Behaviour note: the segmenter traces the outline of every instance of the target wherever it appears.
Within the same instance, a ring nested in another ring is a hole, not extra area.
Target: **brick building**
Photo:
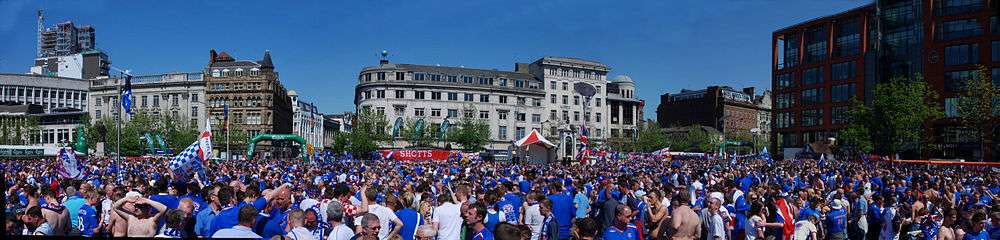
[[[683,90],[679,93],[672,94],[668,93],[660,96],[660,104],[657,108],[657,121],[661,127],[667,128],[694,125],[700,125],[714,128],[725,134],[735,134],[739,133],[750,134],[752,129],[757,128],[759,111],[767,111],[767,109],[760,109],[754,100],[754,88],[745,88],[739,91],[727,86],[710,86],[705,89],[697,90]]]

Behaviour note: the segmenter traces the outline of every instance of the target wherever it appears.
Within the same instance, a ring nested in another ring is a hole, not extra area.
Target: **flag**
[[[174,178],[181,181],[187,181],[185,180],[196,172],[205,177],[204,170],[204,162],[210,157],[212,152],[211,135],[211,124],[206,124],[206,130],[200,134],[200,138],[169,161],[169,167],[174,174]]]
[[[89,173],[86,170],[86,166],[79,162],[73,150],[68,148],[63,148],[59,150],[57,158],[59,161],[58,167],[60,175],[64,178],[81,179],[85,179]]]
[[[589,137],[589,132],[584,124],[581,124],[581,127],[579,132],[580,136],[580,142],[585,146],[587,145],[588,135]]]
[[[127,114],[131,114],[132,97],[131,76],[126,74],[125,77],[125,83],[121,93],[121,101],[122,107]]]
[[[760,154],[760,158],[768,162],[768,166],[769,165],[773,164],[773,161],[769,155],[766,147],[764,147],[761,152]]]

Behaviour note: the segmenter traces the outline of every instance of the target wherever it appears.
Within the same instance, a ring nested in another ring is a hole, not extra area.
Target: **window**
[[[362,80],[365,82],[370,82],[371,80],[371,73],[366,73],[362,76]]]
[[[499,81],[499,86],[503,87],[507,87],[508,85],[508,79],[504,78],[500,78]]]
[[[507,137],[508,131],[507,126],[499,126],[498,129],[498,138],[501,140],[507,140],[508,135]]]
[[[595,122],[599,122],[598,123],[602,121],[602,113],[598,112],[599,113],[595,113]]]
[[[550,94],[550,100],[551,104],[556,104],[557,102],[557,95],[555,94]]]
[[[567,95],[563,95],[562,98],[562,104],[566,105],[567,103],[568,105],[568,97]]]
[[[936,38],[940,41],[979,36],[983,34],[983,29],[976,19],[960,19],[962,20],[947,21],[939,23],[937,27],[938,30]]]
[[[508,102],[508,97],[506,96],[501,96],[503,95],[499,96],[499,103],[503,104],[507,104]]]
[[[573,121],[580,121],[580,112],[578,111],[574,111],[573,117]]]
[[[525,81],[521,80],[515,80],[515,87],[518,88],[524,88],[525,86]]]
[[[832,87],[832,92],[831,101],[836,102],[844,102],[850,100],[855,94],[855,84],[851,83],[852,84],[847,84],[837,85]]]
[[[425,74],[421,73],[414,73],[414,80],[421,81],[423,81],[425,77]]]
[[[431,74],[430,76],[430,80],[433,81],[441,81],[441,75],[435,74]]]
[[[521,112],[518,112],[514,115],[516,115],[516,120],[519,122],[524,122],[526,118],[526,114]]]
[[[394,106],[394,112],[396,116],[404,116],[405,114],[405,106]]]
[[[845,106],[840,106],[842,107],[835,107],[831,109],[831,123],[834,124],[846,124],[850,120],[849,111],[849,107]]]
[[[403,72],[395,72],[395,80],[400,80],[400,81],[405,79],[405,73]]]
[[[441,115],[441,109],[431,109],[431,116],[434,117],[440,117]]]
[[[557,115],[557,111],[555,110],[550,110],[550,120],[556,120],[558,118]]]
[[[992,41],[991,44],[991,58],[992,62],[1000,62],[1000,41]]]
[[[384,116],[385,114],[385,107],[376,107],[376,114]]]
[[[569,120],[569,112],[565,110],[563,111],[562,112],[563,120],[566,122],[570,121]]]
[[[479,111],[479,118],[482,119],[489,119],[489,111]]]
[[[949,46],[945,48],[945,65],[947,66],[965,64],[975,64],[979,62],[978,59],[979,58],[978,51],[978,44],[966,44],[962,45]]]
[[[473,82],[473,77],[469,76],[463,76],[462,78],[464,83],[468,84],[472,84]]]
[[[822,67],[817,67],[813,68],[807,69],[803,71],[802,84],[805,85],[809,85],[813,84],[822,83],[823,81],[823,74]]]
[[[220,72],[221,71],[217,69],[213,69],[211,74],[213,78],[214,77],[219,77],[221,76]]]
[[[416,116],[420,117],[425,116],[425,108],[414,108],[414,116]]]
[[[447,93],[448,98],[447,99],[447,100],[452,101],[457,101],[457,98],[458,94],[456,93],[451,92]]]
[[[464,101],[469,102],[475,101],[474,100],[474,95],[472,94],[467,93],[465,94],[464,95]]]
[[[823,97],[822,89],[806,89],[808,90],[803,90],[801,94],[802,100],[800,101],[804,104],[812,104],[819,103],[822,101]]]
[[[533,101],[533,106],[537,107],[541,107],[542,103],[543,100],[540,98],[533,98],[532,101],[533,99],[532,103]]]
[[[974,70],[966,70],[964,71],[957,71],[945,72],[945,85],[944,87],[946,91],[955,92],[962,91],[965,87],[966,82],[975,78],[978,72]]]
[[[957,117],[959,116],[958,111],[958,98],[953,97],[951,98],[945,98],[944,105],[944,113],[945,117]]]
[[[532,118],[532,123],[540,123],[541,121],[541,115],[539,114],[532,114],[531,120]]]
[[[484,85],[493,85],[493,78],[483,77],[479,77],[479,84]]]
[[[795,105],[795,98],[794,93],[784,93],[782,94],[778,94],[776,97],[776,101],[775,108],[778,109],[783,109],[791,107]]]
[[[423,91],[414,91],[415,95],[415,99],[425,99],[425,92]]]
[[[939,0],[935,2],[935,14],[939,16],[943,16],[954,15],[969,12],[976,11],[984,7],[983,0]]]
[[[484,103],[488,103],[490,98],[491,97],[487,94],[481,94],[480,97],[480,102]]]
[[[822,125],[823,115],[823,109],[810,109],[808,110],[803,110],[801,114],[802,114],[802,126],[815,126]]]
[[[191,94],[191,101],[194,102],[198,102],[199,98],[199,95],[197,94]]]
[[[576,105],[579,105],[580,103],[580,96],[573,96],[574,98],[573,102],[575,106]]]
[[[441,100],[441,93],[439,92],[431,92],[431,99],[434,100]]]
[[[861,30],[860,21],[856,18],[854,18],[843,22],[840,22],[836,28],[836,37],[834,40],[834,47],[833,56],[835,57],[850,56],[860,54],[860,34]]]
[[[777,85],[777,88],[780,89],[791,87],[794,85],[792,75],[793,77],[792,73],[786,73],[784,74],[780,74],[775,77]]]
[[[447,112],[447,117],[449,118],[453,118],[457,117],[457,109],[448,109]]]
[[[452,75],[448,75],[450,76],[447,76],[447,81],[451,83],[456,83],[457,81],[457,76]]]
[[[562,90],[568,90],[568,83],[566,82],[562,82]]]
[[[794,34],[785,35],[786,39],[784,42],[783,51],[784,49],[783,63],[780,63],[779,70],[783,67],[793,67],[797,66],[799,62],[798,62],[800,50],[799,46],[801,39],[798,34]]]
[[[141,107],[145,108],[146,106],[147,108],[147,97],[149,96],[141,96]]]
[[[807,38],[805,60],[803,60],[807,63],[812,63],[821,61],[826,59],[827,55],[827,36],[828,32],[826,26],[821,26],[807,30],[806,35]]]
[[[377,80],[385,80],[386,76],[386,73],[384,72],[377,72]]]
[[[550,81],[550,89],[557,89],[557,82],[555,81]]]
[[[154,95],[153,98],[153,102],[152,106],[155,107],[159,107],[160,95]]]
[[[498,110],[498,119],[501,120],[507,120],[508,118],[508,114],[509,112],[505,110]]]
[[[841,80],[845,80],[853,78],[856,76],[856,70],[854,61],[844,62],[831,65],[831,76],[832,80],[836,81]]]
[[[525,135],[525,128],[523,127],[516,127],[516,138],[519,139],[523,138]]]

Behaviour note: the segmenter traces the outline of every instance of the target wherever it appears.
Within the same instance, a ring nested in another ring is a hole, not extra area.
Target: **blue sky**
[[[225,51],[239,59],[259,59],[265,50],[270,50],[282,82],[327,113],[353,110],[353,87],[360,68],[377,64],[379,51],[388,50],[392,62],[512,70],[515,62],[529,62],[546,55],[577,57],[603,62],[612,68],[611,77],[621,74],[629,75],[638,85],[637,95],[647,102],[645,117],[654,119],[660,94],[715,85],[770,88],[770,37],[774,30],[820,16],[828,15],[866,4],[871,0],[754,0],[612,1],[568,0],[523,1],[519,0],[457,1],[381,0],[351,1],[109,1],[0,0],[0,72],[27,72],[35,53],[35,9],[46,10],[46,26],[69,19],[79,24],[93,24],[97,30],[97,46],[109,53],[115,67],[130,69],[136,74],[202,70],[208,62],[209,48]]]

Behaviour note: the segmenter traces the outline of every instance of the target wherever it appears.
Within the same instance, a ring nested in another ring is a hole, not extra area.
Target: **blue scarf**
[[[169,237],[182,238],[184,237],[184,233],[183,231],[172,228],[165,228],[162,234]]]

